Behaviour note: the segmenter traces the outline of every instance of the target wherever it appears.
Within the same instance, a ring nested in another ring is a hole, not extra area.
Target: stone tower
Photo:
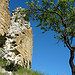
[[[1,36],[5,38],[6,39],[2,47],[1,46],[1,50],[3,48],[5,52],[4,56],[2,56],[8,60],[12,61],[16,64],[19,64],[25,68],[29,68],[27,69],[31,68],[32,58],[33,45],[33,41],[32,28],[30,26],[30,22],[24,21],[26,20],[22,17],[25,17],[25,14],[23,14],[20,12],[17,11],[22,10],[26,10],[20,7],[16,8],[12,13],[12,17],[10,17],[10,11],[9,13],[8,8],[9,0],[0,0],[0,3],[2,3],[0,7],[2,8],[0,10],[3,9],[1,10],[5,11],[5,13],[0,11],[0,15],[1,19],[0,17],[0,28],[2,32],[0,32]],[[6,5],[8,7],[4,8],[6,7],[2,5]],[[17,17],[17,21],[16,19]],[[2,15],[3,14],[5,15]],[[5,28],[2,28],[3,27]]]

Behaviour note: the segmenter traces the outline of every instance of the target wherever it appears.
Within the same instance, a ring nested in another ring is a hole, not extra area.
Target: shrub
[[[4,58],[0,58],[0,66],[4,68],[6,67],[7,60]]]
[[[19,68],[17,72],[13,72],[14,75],[18,74],[19,75],[45,75],[36,71],[26,69],[22,68],[20,70]]]
[[[13,63],[15,62],[11,62],[10,65],[8,65],[4,68],[8,71],[18,71],[18,69],[22,68],[20,65],[16,64]]]
[[[0,66],[3,68],[5,68],[5,70],[10,71],[16,71],[21,68],[22,68],[20,65],[16,64],[13,63],[15,62],[12,62],[8,65],[6,65],[6,64],[8,60],[7,60],[4,58],[0,58]]]
[[[10,65],[6,65],[7,61],[5,58],[0,58],[0,63],[1,67],[5,68],[5,70],[10,71],[14,72],[13,73],[13,75],[18,75],[16,74],[21,75],[45,75],[36,71],[34,71],[30,69],[31,70],[25,69],[19,65],[18,64],[14,64],[14,62],[11,62]],[[4,74],[0,72],[0,75]]]

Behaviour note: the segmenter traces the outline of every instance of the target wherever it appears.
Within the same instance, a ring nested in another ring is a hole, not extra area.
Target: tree
[[[42,2],[38,2],[41,0],[38,1],[39,0],[28,0],[30,1],[25,3],[28,5],[28,8],[24,10],[20,10],[19,12],[26,13],[26,16],[24,18],[25,20],[29,20],[29,17],[33,19],[34,22],[36,20],[40,22],[38,26],[37,24],[36,27],[40,27],[42,31],[43,30],[44,30],[43,33],[45,33],[45,32],[50,30],[55,32],[57,34],[53,37],[60,40],[65,43],[63,44],[66,46],[67,46],[70,51],[70,58],[69,63],[72,71],[72,75],[75,75],[75,66],[73,62],[74,57],[75,47],[72,43],[73,43],[75,36],[75,7],[74,3],[75,5],[75,0],[57,0],[55,3],[55,0],[42,0],[40,1]]]

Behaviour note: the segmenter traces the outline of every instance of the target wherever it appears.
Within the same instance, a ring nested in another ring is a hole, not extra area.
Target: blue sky
[[[34,22],[31,20],[30,19],[31,25],[31,26],[33,29],[33,52],[32,65],[32,69],[35,70],[42,72],[48,73],[50,75],[63,75],[61,74],[67,75],[71,75],[71,70],[69,65],[69,61],[70,53],[68,49],[69,48],[64,47],[62,42],[61,41],[58,43],[57,44],[58,40],[53,38],[54,33],[49,31],[44,34],[40,33],[42,32],[39,27],[37,28],[34,26],[38,24],[38,22]],[[21,7],[26,8],[27,6],[26,7],[25,2],[28,0],[10,0],[9,9],[11,13],[12,11],[13,10],[18,7]]]

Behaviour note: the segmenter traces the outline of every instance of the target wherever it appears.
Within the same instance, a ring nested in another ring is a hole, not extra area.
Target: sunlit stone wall
[[[3,57],[10,61],[14,62],[16,64],[18,63],[19,64],[25,68],[31,68],[32,59],[33,45],[33,41],[32,28],[30,26],[30,22],[24,21],[26,20],[22,17],[25,17],[25,14],[23,14],[17,11],[22,10],[26,10],[24,9],[20,7],[19,7],[12,11],[12,17],[10,17],[10,13],[8,9],[9,8],[9,4],[10,0],[0,0],[0,57]]]
[[[8,2],[7,4],[6,0],[0,0],[0,35],[4,36],[7,32],[8,34],[8,29],[11,22],[10,19],[10,13],[8,9]]]
[[[31,67],[32,57],[33,45],[33,41],[32,28],[30,26],[30,22],[25,21],[23,17],[26,15],[24,13],[22,16],[20,12],[18,13],[19,10],[25,10],[23,8],[19,7],[15,9],[12,13],[11,22],[9,30],[8,28],[8,33],[6,38],[7,38],[6,42],[5,43],[4,49],[6,50],[8,54],[5,55],[5,57],[8,61],[8,59],[14,61],[15,61],[15,65],[17,63],[21,65],[26,68],[30,68]],[[17,18],[16,22],[15,20],[17,16]]]

